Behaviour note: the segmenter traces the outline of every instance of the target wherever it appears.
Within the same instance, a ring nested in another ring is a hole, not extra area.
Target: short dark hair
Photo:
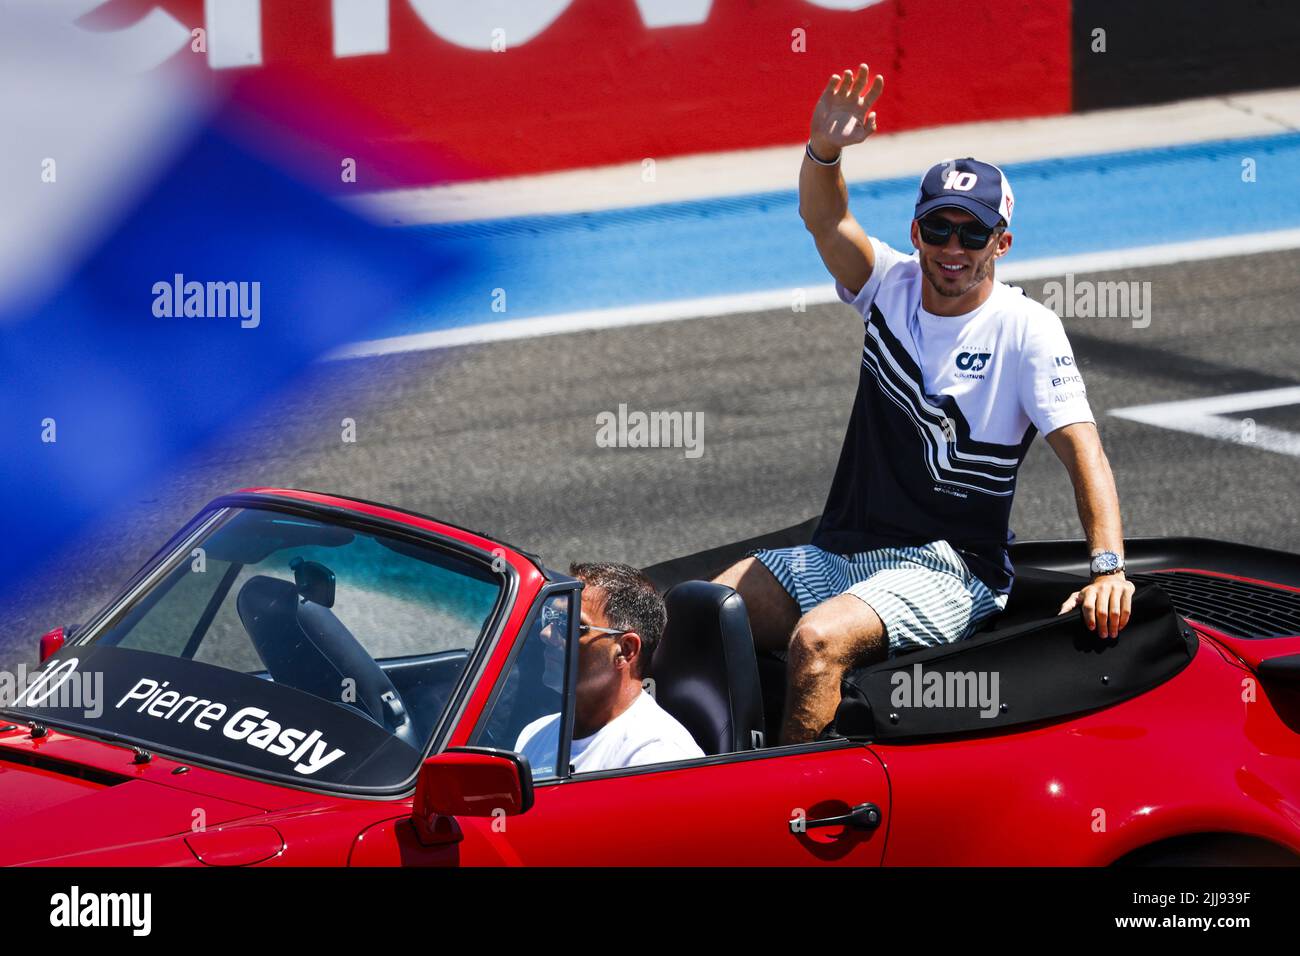
[[[615,628],[637,631],[642,641],[640,662],[635,675],[642,678],[649,676],[654,652],[666,626],[667,614],[664,602],[651,581],[640,570],[625,564],[599,562],[575,563],[569,567],[569,573],[587,585],[601,588],[605,593],[604,614]]]

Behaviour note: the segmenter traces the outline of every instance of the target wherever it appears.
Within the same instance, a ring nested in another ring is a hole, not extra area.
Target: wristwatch
[[[1121,572],[1125,569],[1124,561],[1119,555],[1110,551],[1099,551],[1091,557],[1090,571],[1093,577]]]

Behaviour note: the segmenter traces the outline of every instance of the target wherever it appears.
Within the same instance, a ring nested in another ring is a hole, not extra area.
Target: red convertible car
[[[1106,865],[1120,863],[1294,863],[1300,860],[1300,559],[1284,553],[1200,539],[1133,540],[1126,555],[1137,590],[1132,621],[1117,641],[1099,641],[1075,614],[1055,615],[1083,567],[1079,542],[1015,544],[1018,577],[1007,609],[988,629],[957,645],[904,655],[849,674],[835,720],[813,744],[774,745],[784,690],[783,663],[754,655],[746,610],[736,593],[700,579],[753,546],[807,541],[807,525],[646,569],[667,594],[669,624],[652,662],[655,699],[689,729],[706,755],[698,759],[578,775],[568,768],[573,698],[542,681],[542,625],[576,636],[581,584],[527,553],[478,533],[376,503],[298,491],[257,488],[215,500],[171,540],[93,620],[41,638],[42,667],[0,721],[0,863],[49,865],[991,865]],[[563,715],[551,770],[537,773],[513,750],[521,730],[541,715]],[[568,653],[566,688],[574,686],[576,655]]]

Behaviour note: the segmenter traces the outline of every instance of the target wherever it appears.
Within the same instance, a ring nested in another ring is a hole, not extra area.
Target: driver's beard
[[[995,256],[990,253],[987,257],[976,265],[975,272],[970,283],[965,287],[956,290],[947,288],[936,277],[941,271],[936,260],[927,257],[924,272],[926,279],[937,293],[945,297],[958,298],[968,293],[987,278],[993,275]]]

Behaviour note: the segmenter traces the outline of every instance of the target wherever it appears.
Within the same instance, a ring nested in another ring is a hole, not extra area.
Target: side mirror
[[[39,641],[39,663],[44,663],[61,649],[65,642],[65,630],[71,630],[71,628],[58,627],[43,635]]]
[[[526,758],[516,753],[492,748],[463,747],[450,749],[425,759],[420,769],[415,792],[412,817],[418,834],[426,842],[453,842],[459,839],[459,828],[443,818],[508,816],[524,813],[533,805],[533,792],[531,772]]]

